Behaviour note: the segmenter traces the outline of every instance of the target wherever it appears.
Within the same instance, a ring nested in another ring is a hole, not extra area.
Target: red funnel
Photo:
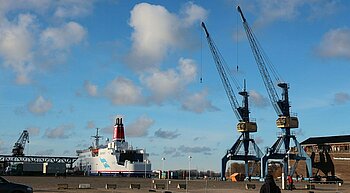
[[[124,128],[122,121],[122,118],[117,117],[116,120],[115,126],[114,127],[114,131],[113,140],[120,141],[124,142],[125,141]]]

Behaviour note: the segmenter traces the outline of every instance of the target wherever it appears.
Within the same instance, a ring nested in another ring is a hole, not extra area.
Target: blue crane
[[[257,132],[257,126],[256,122],[250,120],[249,115],[249,104],[248,99],[249,95],[244,84],[244,90],[237,93],[243,97],[243,104],[244,105],[240,106],[237,100],[235,93],[232,88],[231,83],[232,82],[235,84],[237,89],[241,90],[239,85],[234,77],[229,78],[228,68],[225,61],[222,56],[211,37],[204,23],[202,21],[202,28],[204,29],[207,41],[212,54],[212,56],[219,74],[224,88],[232,109],[237,118],[238,122],[237,126],[237,130],[242,133],[232,147],[228,150],[226,154],[222,159],[222,165],[221,178],[224,179],[226,169],[226,165],[229,160],[239,160],[245,162],[245,174],[247,178],[252,173],[253,169],[249,172],[248,162],[250,161],[259,162],[263,154],[253,139],[250,138],[250,132]],[[249,146],[250,142],[254,148],[254,152],[249,152]],[[244,154],[240,154],[240,150],[243,144],[244,150]]]

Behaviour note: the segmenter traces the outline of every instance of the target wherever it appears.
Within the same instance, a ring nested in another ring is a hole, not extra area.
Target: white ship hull
[[[87,175],[111,175],[134,176],[149,176],[152,172],[151,167],[151,163],[148,159],[148,155],[144,149],[134,149],[125,141],[124,136],[124,130],[121,117],[116,119],[115,134],[113,140],[106,145],[99,145],[99,138],[102,138],[98,134],[98,130],[96,136],[91,136],[95,138],[95,144],[88,149],[84,150],[77,150],[78,159],[74,164],[76,168],[83,172]]]
[[[124,175],[140,176],[149,175],[151,172],[151,163],[147,160],[148,155],[142,152],[144,150],[134,150],[137,151],[141,151],[139,155],[142,155],[142,160],[132,160],[134,161],[127,160],[118,163],[118,158],[120,159],[120,153],[112,154],[113,150],[108,148],[104,148],[99,150],[99,155],[94,157],[92,151],[88,151],[80,153],[77,162],[77,166],[83,171],[90,175],[121,175],[126,176]]]

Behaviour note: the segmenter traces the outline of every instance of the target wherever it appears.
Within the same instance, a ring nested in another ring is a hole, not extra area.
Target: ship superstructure
[[[133,176],[144,176],[146,177],[150,175],[152,171],[151,168],[151,163],[147,156],[149,156],[144,149],[135,149],[131,146],[128,143],[125,139],[123,120],[123,117],[117,116],[115,122],[114,129],[113,138],[111,142],[107,141],[107,145],[100,145],[99,141],[101,137],[98,132],[98,128],[95,136],[91,136],[94,138],[94,144],[87,149],[83,150],[76,150],[79,157],[77,161],[75,162],[75,166],[79,168],[79,170],[84,172],[89,175],[110,175]]]

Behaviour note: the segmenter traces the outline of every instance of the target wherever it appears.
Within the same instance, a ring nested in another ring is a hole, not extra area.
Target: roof
[[[311,137],[307,139],[300,143],[301,145],[314,144],[324,144],[341,143],[350,143],[350,135],[343,135],[339,136],[335,136],[317,137]]]

